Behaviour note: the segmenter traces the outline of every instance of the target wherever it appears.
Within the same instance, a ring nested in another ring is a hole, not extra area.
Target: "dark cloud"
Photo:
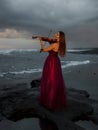
[[[66,32],[68,40],[79,40],[83,39],[87,41],[91,40],[91,36],[93,36],[94,41],[98,41],[96,36],[96,32],[98,35],[98,7],[98,1],[96,0],[46,0],[15,0],[17,1],[11,0],[0,0],[0,28],[1,32],[7,28],[10,29],[14,29],[18,31],[27,31],[28,33],[43,34],[48,33],[50,29],[53,29],[54,32],[60,30],[64,30],[62,31]],[[87,39],[86,37],[87,35]]]

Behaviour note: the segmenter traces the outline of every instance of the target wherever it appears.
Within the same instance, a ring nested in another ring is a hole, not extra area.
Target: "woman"
[[[48,109],[53,110],[53,111],[67,106],[67,99],[65,87],[64,80],[62,74],[60,59],[59,60],[58,54],[58,52],[60,56],[65,56],[66,50],[65,34],[62,32],[60,31],[56,33],[53,39],[46,38],[42,37],[39,36],[40,43],[42,51],[45,52],[49,52],[49,54],[45,62],[43,69],[41,81],[40,86],[40,94],[39,99],[40,103]],[[47,41],[53,44],[48,45],[50,46],[45,48],[44,45],[43,41]]]

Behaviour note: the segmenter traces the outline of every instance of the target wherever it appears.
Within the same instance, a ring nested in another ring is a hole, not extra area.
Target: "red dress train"
[[[50,109],[54,110],[59,109],[65,107],[66,107],[67,103],[67,98],[65,85],[62,73],[61,65],[60,60],[58,56],[58,52],[54,52],[53,50],[51,51],[50,51],[48,56],[45,62],[43,69],[41,81],[40,86],[40,91],[39,102],[47,108]]]

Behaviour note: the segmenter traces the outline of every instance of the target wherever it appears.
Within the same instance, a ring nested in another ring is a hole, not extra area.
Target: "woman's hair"
[[[64,57],[66,53],[66,41],[64,32],[60,31],[58,31],[60,35],[59,48],[59,55],[62,57]]]

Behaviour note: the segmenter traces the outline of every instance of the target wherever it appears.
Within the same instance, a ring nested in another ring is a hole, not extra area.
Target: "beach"
[[[4,91],[13,89],[15,87],[16,91],[19,85],[22,88],[31,88],[31,81],[36,79],[40,79],[41,78],[42,70],[45,59],[48,56],[44,54],[40,54],[41,56],[39,57],[39,52],[35,51],[28,51],[28,53],[23,51],[19,52],[16,52],[15,50],[7,53],[1,53],[0,56],[2,60],[1,59],[2,62],[0,64],[0,88],[1,92],[0,92],[2,95],[2,90]],[[91,53],[92,48],[90,51],[83,51],[80,53],[81,51],[68,51],[67,55],[65,58],[61,58],[62,71],[64,79],[66,85],[66,89],[74,88],[75,89],[79,90],[83,90],[87,91],[92,99],[98,100],[98,59],[97,50],[96,53]],[[82,126],[88,130],[96,130],[98,129],[98,125],[93,124],[95,123],[90,123],[90,121],[81,121],[79,122],[75,122],[78,124],[81,126]],[[5,127],[1,130],[8,130],[7,127]],[[21,55],[20,56],[20,57],[17,56]],[[7,125],[9,124],[8,122]]]
[[[91,97],[98,100],[97,88],[98,84],[98,64],[87,64],[82,66],[81,64],[80,66],[71,68],[71,72],[68,73],[64,75],[64,77],[66,84],[67,87],[74,88],[78,89],[87,90]]]

